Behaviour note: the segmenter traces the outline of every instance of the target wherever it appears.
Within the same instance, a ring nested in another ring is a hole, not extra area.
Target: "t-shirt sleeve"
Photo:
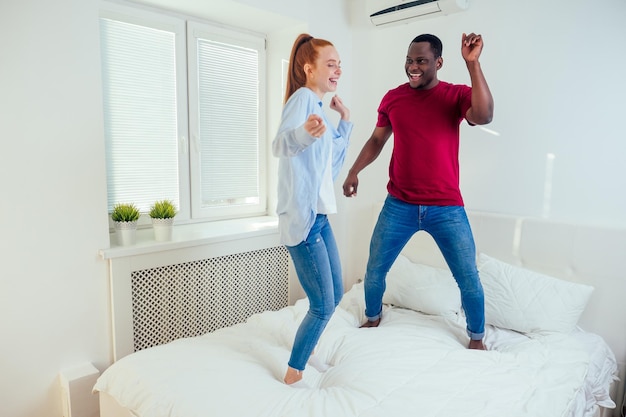
[[[472,90],[470,86],[463,85],[459,94],[460,98],[461,117],[465,118],[467,112],[471,106],[471,100]]]
[[[376,127],[385,127],[391,124],[388,114],[388,98],[389,92],[383,98],[378,108],[378,117]]]

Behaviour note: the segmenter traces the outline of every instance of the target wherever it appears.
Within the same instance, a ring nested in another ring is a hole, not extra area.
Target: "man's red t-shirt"
[[[413,89],[407,83],[387,92],[379,105],[377,127],[392,126],[394,138],[394,145],[389,170],[388,192],[393,196],[408,203],[424,205],[463,206],[463,201],[459,187],[459,126],[471,104],[471,87],[464,85],[455,85],[441,81],[436,86],[428,90]]]

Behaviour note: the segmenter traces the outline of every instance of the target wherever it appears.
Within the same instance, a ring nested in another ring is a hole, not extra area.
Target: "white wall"
[[[461,32],[474,32],[483,34],[485,44],[481,62],[495,100],[495,120],[486,127],[499,133],[497,137],[477,127],[462,126],[461,155],[461,186],[466,205],[469,209],[541,217],[578,223],[626,226],[626,165],[622,161],[626,148],[626,136],[623,125],[626,91],[623,70],[626,66],[626,55],[622,52],[626,34],[626,3],[622,0],[568,0],[515,2],[495,0],[471,0],[468,11],[386,28],[373,29],[367,18],[364,1],[352,0],[355,69],[349,75],[353,82],[354,99],[353,116],[357,122],[349,158],[351,163],[374,127],[377,107],[384,92],[406,81],[403,64],[408,44],[419,33],[434,33],[442,39],[444,64],[439,73],[439,79],[457,83],[469,83],[469,77],[460,53]],[[390,149],[389,143],[384,154],[360,175],[359,195],[342,207],[353,234],[348,250],[352,261],[351,279],[363,277],[370,233],[361,226],[371,214],[371,202],[384,200]],[[551,176],[547,175],[546,156],[549,152],[555,155]]]
[[[0,168],[2,204],[0,210],[0,381],[0,417],[57,417],[62,415],[61,393],[58,381],[59,370],[90,362],[102,371],[111,361],[107,264],[98,257],[98,250],[109,246],[100,73],[98,13],[100,0],[0,1],[0,138],[2,145]],[[298,32],[307,28],[314,35],[335,41],[344,61],[349,61],[351,42],[346,9],[334,0],[320,0],[314,3],[272,0],[263,2],[267,12],[281,12],[280,24],[271,28],[270,42],[286,45],[285,59]],[[222,15],[224,22],[252,28],[275,23],[265,14],[238,6],[243,13],[231,14],[229,0],[193,0],[163,1],[153,0],[152,4],[205,18]],[[280,110],[283,93],[270,95]],[[259,2],[247,1],[250,8]]]
[[[98,9],[95,1],[64,0],[54,2],[40,1],[0,2],[0,138],[2,145],[0,168],[2,203],[0,219],[0,396],[0,415],[8,417],[59,416],[61,396],[56,380],[59,370],[92,360],[102,367],[108,360],[110,339],[107,310],[106,264],[98,258],[98,249],[108,245],[108,233],[98,45]]]
[[[498,138],[476,128],[463,128],[462,187],[468,208],[538,216],[544,215],[545,155],[550,152],[556,155],[548,217],[589,223],[626,224],[625,167],[619,158],[626,153],[621,114],[626,88],[621,72],[626,66],[624,53],[626,3],[620,0],[568,0],[512,2],[473,0],[468,12],[386,29],[374,29],[365,18],[364,0],[264,1],[242,0],[238,3],[288,17],[283,26],[272,31],[288,38],[302,29],[334,42],[342,58],[344,71],[338,92],[351,108],[355,127],[345,172],[373,129],[378,103],[385,91],[405,81],[403,63],[409,41],[420,32],[432,32],[444,39],[444,66],[439,77],[456,83],[469,81],[459,51],[461,31],[475,31],[485,35],[483,66],[496,100],[496,120],[488,127],[501,133]],[[103,370],[111,361],[106,263],[98,258],[97,251],[108,246],[104,145],[102,130],[97,0],[26,0],[0,3],[0,170],[1,184],[0,293],[0,415],[10,417],[61,416],[60,393],[56,379],[59,370],[87,361]],[[332,218],[343,257],[347,283],[362,277],[367,256],[371,204],[384,198],[389,150],[362,174],[358,198],[339,198],[339,213]],[[151,4],[175,5],[177,12],[213,15],[227,13],[228,0],[151,0]],[[264,20],[245,12],[234,21]],[[275,102],[283,98],[277,94],[268,97]]]

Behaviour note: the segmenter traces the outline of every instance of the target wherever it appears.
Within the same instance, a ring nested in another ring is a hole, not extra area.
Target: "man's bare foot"
[[[360,328],[364,328],[377,327],[380,323],[380,318],[377,319],[373,321],[367,320],[364,324],[360,326]]]
[[[287,385],[291,385],[301,380],[302,380],[303,376],[302,374],[303,372],[290,367],[289,366],[284,377],[284,381]]]
[[[484,344],[483,343],[482,339],[480,340],[470,340],[470,342],[468,347],[469,349],[482,350],[487,350]]]

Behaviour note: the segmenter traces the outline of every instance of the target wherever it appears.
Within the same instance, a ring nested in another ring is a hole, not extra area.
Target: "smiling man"
[[[378,157],[388,139],[394,133],[394,146],[389,168],[388,195],[380,214],[370,242],[370,252],[364,282],[367,322],[361,327],[376,327],[381,323],[383,297],[387,272],[412,235],[421,230],[432,235],[443,255],[460,289],[462,302],[467,321],[468,347],[472,349],[484,349],[484,296],[477,269],[475,244],[459,187],[459,164],[458,160],[460,124],[464,118],[471,125],[489,124],[493,116],[494,102],[479,62],[483,46],[482,36],[472,33],[462,35],[461,51],[471,78],[471,86],[451,84],[437,79],[437,72],[443,66],[442,43],[438,37],[430,34],[418,35],[409,45],[405,65],[408,82],[387,92],[380,103],[376,127],[351,168],[343,185],[344,195],[349,197],[357,195],[359,173]]]

